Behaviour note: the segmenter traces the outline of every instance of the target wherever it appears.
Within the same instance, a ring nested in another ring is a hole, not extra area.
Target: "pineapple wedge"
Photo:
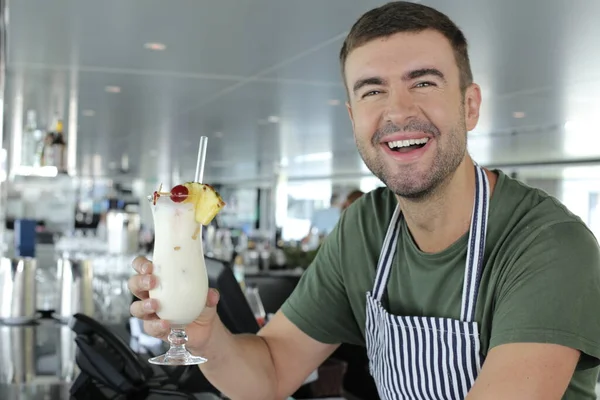
[[[226,204],[212,186],[206,184],[202,184],[194,182],[188,182],[183,184],[189,191],[187,198],[183,202],[190,203],[194,203],[195,211],[195,220],[206,227]]]

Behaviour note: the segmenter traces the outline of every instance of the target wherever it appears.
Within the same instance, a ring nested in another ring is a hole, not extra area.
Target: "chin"
[[[408,199],[416,200],[420,200],[428,198],[434,191],[436,187],[429,185],[417,185],[394,184],[392,185],[387,185],[397,196]]]
[[[426,172],[406,171],[401,171],[403,172],[393,174],[396,176],[390,178],[389,174],[387,179],[382,179],[388,188],[393,191],[396,195],[404,198],[416,200],[420,199],[424,199],[430,196],[440,184],[444,180],[433,174],[433,175]]]

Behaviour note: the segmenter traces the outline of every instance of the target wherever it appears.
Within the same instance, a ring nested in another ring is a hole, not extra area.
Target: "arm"
[[[303,275],[294,292],[271,321],[256,335],[234,335],[227,330],[218,316],[216,308],[219,298],[217,290],[209,290],[206,307],[197,319],[186,327],[189,340],[186,346],[190,352],[204,356],[209,361],[199,367],[210,382],[224,393],[235,399],[277,400],[295,391],[312,371],[317,368],[343,341],[359,342],[362,334],[359,330],[351,310],[339,265],[339,245],[340,235],[336,233],[327,238],[312,264]],[[144,320],[144,328],[147,333],[155,337],[167,340],[169,328],[167,321],[160,320],[156,314],[159,307],[157,300],[149,298],[149,292],[157,283],[156,278],[152,273],[153,265],[141,256],[132,263],[138,274],[130,278],[128,285],[133,294],[141,300],[131,304],[131,315]]]
[[[580,355],[579,351],[568,347],[552,344],[526,343],[512,343],[498,346],[490,351],[481,371],[466,400],[499,400],[503,399],[524,400],[558,400],[562,398],[572,377]]]
[[[322,363],[338,346],[319,342],[306,335],[285,317],[282,312],[278,312],[272,320],[256,335],[233,335],[219,322],[214,326],[217,331],[213,333],[205,351],[198,351],[210,361],[201,365],[200,369],[209,381],[229,398],[238,399],[277,400],[286,398],[299,388],[306,377]]]
[[[296,288],[281,309],[257,335],[231,335],[220,322],[216,326],[217,331],[210,335],[210,342],[198,353],[205,356],[209,361],[200,367],[207,379],[228,396],[234,399],[254,399],[261,400],[284,399],[295,391],[312,371],[316,369],[342,342],[359,342],[361,336],[349,303],[339,261],[340,244],[342,240],[340,228],[336,227],[326,239],[310,267],[306,270]]]
[[[211,288],[208,294],[205,308],[199,317],[185,328],[190,340],[186,346],[191,353],[202,355],[208,359],[207,363],[200,365],[202,371],[211,383],[232,398],[246,400],[267,400],[284,398],[295,391],[312,371],[326,359],[337,347],[336,343],[324,344],[304,333],[280,311],[257,335],[234,335],[228,331],[218,316],[216,308],[219,300],[219,292]],[[153,265],[142,257],[137,257],[132,266],[139,274],[131,277],[128,283],[130,290],[141,300],[132,303],[130,308],[132,315],[143,320],[146,333],[166,341],[170,330],[168,322],[158,318],[156,311],[159,307],[157,300],[149,298],[149,292],[156,284],[156,278],[152,273]],[[317,316],[310,318],[318,324],[320,318],[333,319],[331,315]],[[303,298],[301,294],[296,296],[301,303]]]
[[[596,240],[583,224],[578,222],[565,222],[546,227],[533,237],[527,238],[507,252],[513,257],[502,272],[505,278],[498,282],[492,319],[490,350],[483,364],[482,369],[467,399],[472,400],[512,399],[547,400],[562,399],[572,380],[577,389],[583,393],[593,393],[595,382],[576,374],[597,366],[600,355],[600,322],[597,316],[597,306],[600,302],[600,253]]]

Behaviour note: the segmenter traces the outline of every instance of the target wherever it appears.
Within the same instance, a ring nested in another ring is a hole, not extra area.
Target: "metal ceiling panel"
[[[126,153],[137,174],[147,179],[175,168],[186,170],[194,167],[199,134],[210,136],[207,180],[249,180],[271,176],[281,167],[291,176],[366,173],[353,141],[337,59],[344,36],[359,15],[385,1],[309,0],[300,1],[282,0],[102,0],[19,0],[10,3],[8,78],[8,96],[23,95],[25,108],[35,108],[45,124],[56,111],[66,115],[74,95],[77,101],[79,168],[95,157],[107,172]],[[469,136],[469,149],[479,162],[499,164],[526,161],[600,157],[597,116],[600,109],[600,47],[599,0],[452,0],[423,0],[446,13],[466,32],[475,79],[482,87],[484,100],[480,124]],[[148,43],[166,44],[165,51],[151,51],[143,46]],[[120,93],[107,93],[106,86],[119,86]]]

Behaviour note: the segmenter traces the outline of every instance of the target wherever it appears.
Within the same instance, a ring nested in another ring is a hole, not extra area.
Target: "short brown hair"
[[[345,69],[346,60],[351,51],[363,45],[372,40],[382,37],[387,37],[397,33],[406,32],[417,33],[429,29],[439,32],[445,36],[451,44],[460,74],[460,85],[463,92],[473,81],[467,47],[467,42],[463,33],[453,21],[446,15],[428,6],[405,1],[394,1],[369,11],[360,17],[351,29],[344,42],[340,52],[340,60],[344,84],[346,84]]]

